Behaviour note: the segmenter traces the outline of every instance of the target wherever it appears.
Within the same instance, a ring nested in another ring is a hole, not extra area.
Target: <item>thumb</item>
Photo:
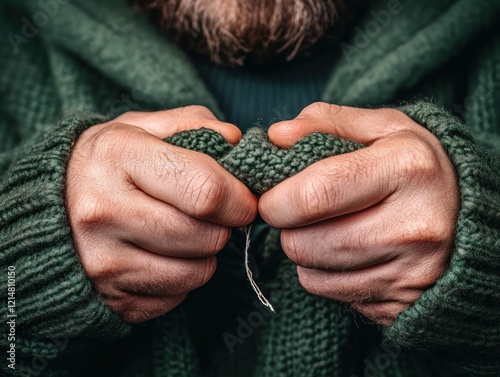
[[[310,133],[317,132],[332,134],[344,139],[348,139],[362,144],[369,145],[382,138],[408,127],[413,122],[408,122],[409,118],[402,112],[397,110],[388,108],[378,109],[366,109],[335,105],[319,102],[307,106],[295,119],[276,123],[269,128],[268,135],[272,143],[283,148],[289,148],[299,140]]]
[[[164,139],[177,133],[183,131],[202,128],[209,128],[221,134],[229,143],[234,144],[238,143],[242,136],[241,132],[235,125],[218,120],[211,110],[203,106],[193,105],[174,109],[152,112],[127,112],[114,119],[112,122],[123,123],[141,128],[161,139]]]

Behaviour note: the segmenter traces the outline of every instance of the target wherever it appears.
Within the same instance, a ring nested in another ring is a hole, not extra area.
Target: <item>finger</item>
[[[203,128],[209,128],[221,134],[226,140],[232,144],[238,143],[242,136],[241,132],[235,125],[228,123],[219,121],[210,110],[202,106],[186,106],[188,107],[177,108],[163,111],[149,112],[129,112],[121,115],[112,121],[114,122],[127,124],[139,127],[156,136],[161,139],[163,139],[182,131]]]
[[[145,250],[166,256],[191,258],[196,257],[205,257],[214,255],[224,247],[230,237],[231,229],[206,221],[196,219],[185,214],[176,208],[153,198],[136,189],[134,194],[123,198],[127,203],[125,210],[118,218],[116,225],[121,238]]]
[[[110,297],[122,297],[124,293],[151,296],[171,296],[186,293],[205,284],[211,278],[216,268],[216,257],[200,258],[177,258],[163,256],[143,250],[126,242],[115,241],[110,249],[109,237],[104,239],[108,235],[103,235],[103,239],[97,241],[93,249],[87,251],[84,256],[87,268],[86,273],[95,283],[99,291]],[[103,245],[107,245],[107,249],[104,249]]]
[[[346,154],[327,158],[308,167],[298,174],[286,180],[262,195],[259,201],[259,211],[265,221],[274,227],[281,228],[290,228],[304,226],[338,216],[359,211],[368,208],[390,196],[397,189],[397,180],[392,179],[394,169],[392,159],[390,159],[391,147],[387,142]]]
[[[366,109],[320,103],[316,103],[307,107],[293,120],[282,121],[271,126],[268,132],[271,142],[283,148],[289,148],[304,136],[314,132],[323,132],[360,143],[369,145],[381,138],[410,127],[414,123],[403,112],[393,109]]]
[[[154,142],[144,143],[143,150],[127,156],[122,162],[123,169],[132,183],[147,194],[161,201],[171,204],[183,212],[198,219],[210,221],[225,226],[234,227],[243,226],[253,221],[257,213],[257,200],[245,185],[221,167],[217,162],[206,155],[170,145],[155,138]],[[139,165],[137,161],[144,161]]]
[[[321,269],[333,271],[352,271],[377,265],[393,260],[401,254],[401,245],[398,241],[400,235],[395,233],[400,220],[387,218],[383,206],[377,206],[361,212],[340,217],[309,226],[293,229],[286,229],[281,231],[281,242],[284,251],[293,262],[303,267],[313,269]]]
[[[133,254],[129,252],[129,264],[131,268],[126,274],[124,273],[120,279],[119,286],[122,290],[129,293],[156,296],[176,295],[188,292],[201,286],[208,282],[214,273],[216,268],[216,257],[204,258],[196,258],[190,259],[159,256],[155,254],[142,251],[141,253],[137,252]]]
[[[125,322],[133,324],[142,322],[156,318],[170,311],[180,304],[186,298],[187,294],[176,295],[163,297],[132,295],[125,295],[125,297],[119,298],[111,298],[106,301],[112,310],[118,313]]]
[[[396,300],[410,304],[416,301],[423,291],[419,289],[410,289],[402,285],[400,266],[396,263],[388,262],[386,263],[354,271],[349,271],[341,272],[312,269],[308,269],[301,267],[297,268],[300,283],[306,290],[312,294],[328,298],[333,300],[347,302],[376,302]]]
[[[398,301],[390,301],[386,302],[370,302],[352,303],[351,306],[353,309],[359,312],[372,321],[383,326],[389,326],[397,319],[397,314],[405,310],[409,307],[410,303],[405,303]],[[415,293],[415,297],[414,302],[420,297],[420,293]]]

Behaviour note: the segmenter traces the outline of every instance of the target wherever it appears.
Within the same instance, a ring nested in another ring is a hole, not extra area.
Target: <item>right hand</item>
[[[184,300],[188,292],[206,283],[214,273],[216,266],[215,254],[222,249],[229,239],[232,227],[240,227],[252,223],[257,213],[257,199],[246,187],[211,158],[203,154],[166,144],[162,139],[181,131],[203,127],[210,128],[220,133],[231,143],[238,143],[242,133],[233,125],[221,122],[206,107],[190,106],[184,108],[148,113],[133,112],[124,114],[109,122],[91,127],[80,136],[71,154],[67,174],[66,202],[75,245],[86,273],[111,308],[127,322],[136,323],[157,317],[172,309]]]

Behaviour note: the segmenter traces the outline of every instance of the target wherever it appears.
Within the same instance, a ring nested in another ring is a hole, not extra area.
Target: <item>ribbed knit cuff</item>
[[[473,376],[496,376],[500,368],[500,293],[500,173],[494,166],[495,163],[477,143],[462,123],[442,109],[429,103],[418,103],[405,106],[400,109],[415,121],[429,130],[441,141],[457,172],[461,194],[461,205],[456,230],[453,252],[449,268],[444,275],[434,286],[427,290],[417,302],[399,315],[395,323],[385,331],[385,335],[392,341],[402,345],[425,350],[443,352],[454,358]]]
[[[0,258],[2,267],[1,296],[4,300],[7,293],[7,266],[15,267],[15,306],[14,310],[16,325],[16,343],[18,355],[31,356],[55,357],[59,349],[47,338],[83,336],[106,338],[124,335],[129,327],[116,316],[100,298],[85,275],[74,247],[64,201],[66,169],[72,146],[82,131],[95,124],[102,123],[103,119],[97,116],[66,119],[49,132],[35,136],[30,142],[17,149],[13,161],[7,170],[0,173],[2,180],[0,187]],[[5,335],[7,305],[1,305],[0,311]],[[6,337],[1,336],[0,345],[8,343]]]

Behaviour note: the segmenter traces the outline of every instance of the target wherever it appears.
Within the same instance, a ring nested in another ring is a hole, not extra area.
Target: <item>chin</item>
[[[146,13],[154,23],[164,30],[179,44],[197,53],[208,56],[214,62],[226,65],[261,64],[280,61],[289,61],[309,51],[320,42],[324,44],[337,41],[347,18],[347,8],[344,0],[246,0],[132,0],[132,3]]]

